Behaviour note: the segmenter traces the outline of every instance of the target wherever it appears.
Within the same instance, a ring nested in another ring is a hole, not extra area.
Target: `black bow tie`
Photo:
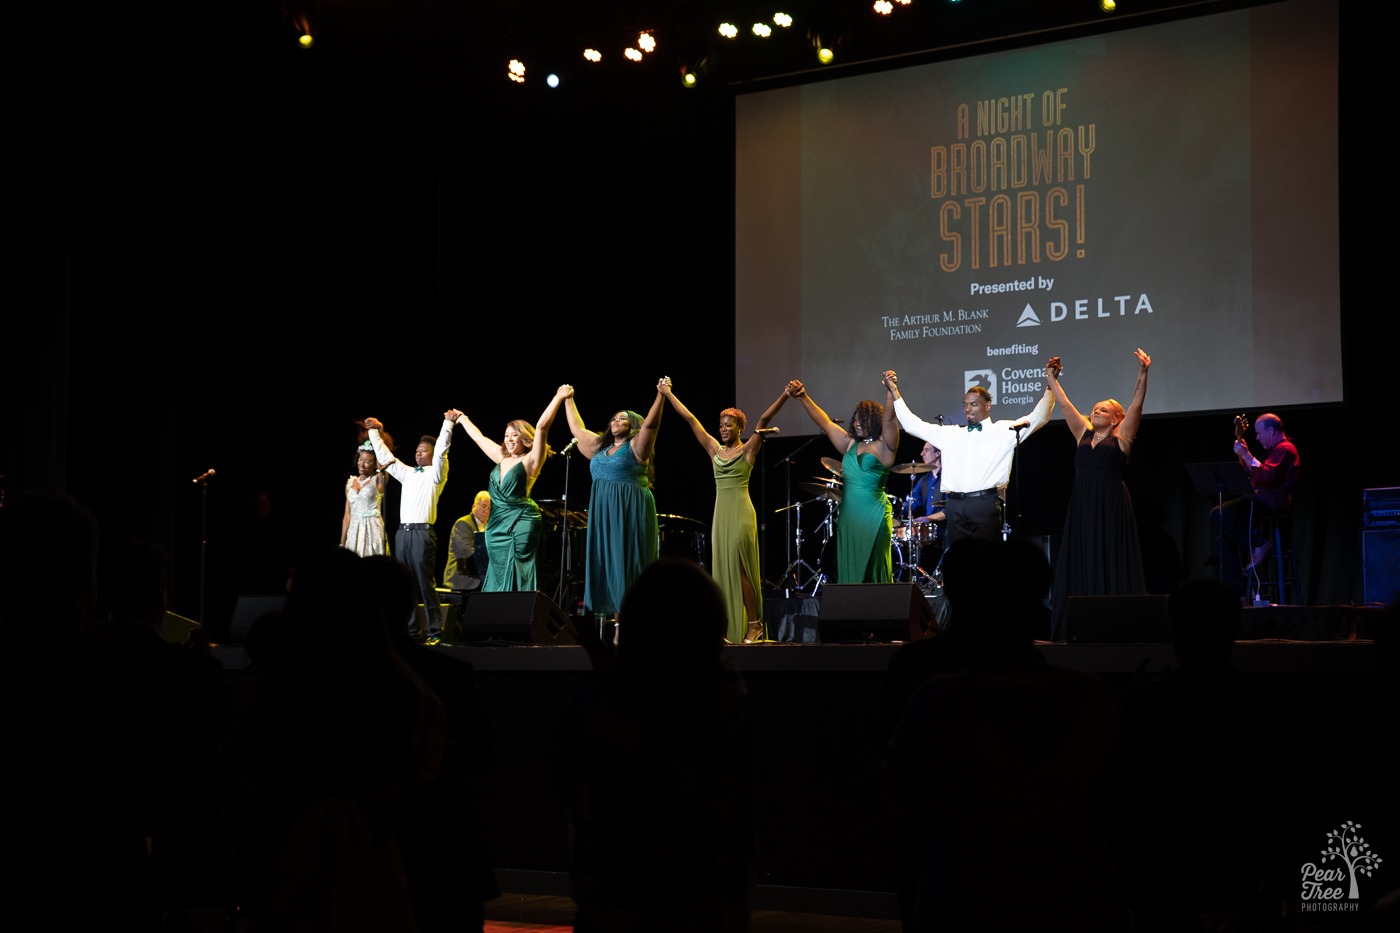
[[[982,431],[982,424],[979,422],[975,423],[971,423],[967,425],[967,431]]]

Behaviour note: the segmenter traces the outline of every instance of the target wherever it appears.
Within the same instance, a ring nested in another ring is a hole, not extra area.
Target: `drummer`
[[[915,523],[941,522],[945,520],[946,516],[943,510],[944,500],[941,490],[941,451],[926,441],[920,452],[919,458],[923,464],[931,468],[931,472],[924,472],[915,483],[909,497],[909,514]]]

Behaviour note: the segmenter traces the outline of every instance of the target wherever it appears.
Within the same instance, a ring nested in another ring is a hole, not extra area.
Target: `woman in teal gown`
[[[789,383],[788,394],[800,400],[808,414],[842,456],[842,498],[838,515],[837,538],[838,583],[892,582],[891,546],[892,524],[890,503],[884,492],[890,468],[895,462],[899,434],[897,418],[885,416],[886,407],[872,400],[860,401],[852,415],[849,430],[841,428],[810,398],[799,379]],[[887,387],[885,404],[892,407],[893,399]]]
[[[750,473],[764,436],[756,429],[746,442],[741,438],[746,422],[745,413],[734,407],[720,412],[718,440],[707,432],[696,417],[674,396],[668,379],[657,387],[690,427],[694,435],[711,459],[716,483],[716,498],[711,531],[712,576],[725,598],[728,621],[726,640],[732,644],[753,644],[763,639],[762,608],[759,593],[760,574],[756,516],[748,491]],[[755,429],[765,428],[790,396],[786,390],[759,418]]]
[[[543,528],[540,510],[528,494],[550,451],[546,438],[564,396],[557,392],[534,426],[520,418],[506,425],[503,441],[498,443],[489,439],[464,415],[457,420],[481,450],[497,464],[490,474],[488,488],[492,504],[485,540],[488,557],[487,573],[481,592],[532,591],[537,588],[537,558],[543,539]]]
[[[578,413],[571,385],[560,386],[569,427],[583,456],[589,460],[592,479],[588,516],[584,604],[589,611],[602,616],[614,616],[628,587],[658,555],[659,532],[652,486],[654,481],[653,458],[657,431],[664,406],[664,397],[659,390],[646,416],[625,409],[615,413],[604,432],[589,432]]]

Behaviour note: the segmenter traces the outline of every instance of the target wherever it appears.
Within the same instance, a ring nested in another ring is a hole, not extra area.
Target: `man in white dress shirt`
[[[427,619],[425,632],[415,632],[416,619],[410,623],[410,635],[433,646],[441,642],[441,620],[440,605],[435,583],[436,543],[434,526],[438,499],[446,483],[448,472],[448,456],[453,426],[462,413],[452,408],[444,413],[444,420],[436,441],[430,436],[423,435],[415,450],[415,466],[411,467],[398,460],[381,439],[382,423],[374,418],[365,418],[365,423],[379,463],[387,464],[387,472],[401,484],[400,523],[395,536],[394,555],[413,571]]]
[[[994,421],[990,419],[992,404],[990,393],[982,386],[974,386],[962,397],[967,426],[946,426],[925,422],[913,414],[901,397],[896,374],[888,370],[882,380],[895,399],[894,408],[901,427],[907,432],[939,448],[942,454],[941,486],[946,499],[947,530],[945,539],[950,547],[962,538],[973,537],[994,542],[1000,540],[1002,531],[999,490],[1007,485],[1018,438],[1017,424],[1026,437],[1048,423],[1054,402],[1049,387],[1029,415],[1013,420]]]

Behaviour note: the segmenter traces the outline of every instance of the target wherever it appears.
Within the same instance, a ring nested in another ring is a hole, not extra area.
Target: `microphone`
[[[1008,426],[1008,430],[1018,431],[1029,427],[1029,422],[1027,419],[1023,419]]]
[[[578,444],[578,440],[575,436],[562,450],[556,452],[556,455],[566,455]]]
[[[839,425],[844,423],[844,419],[831,419],[833,424]]]
[[[215,475],[216,471],[212,467],[199,476],[191,480],[192,484],[199,484],[204,482],[209,478]]]
[[[766,434],[777,433],[781,430],[777,427],[765,427],[756,429],[754,433],[761,434]]]

